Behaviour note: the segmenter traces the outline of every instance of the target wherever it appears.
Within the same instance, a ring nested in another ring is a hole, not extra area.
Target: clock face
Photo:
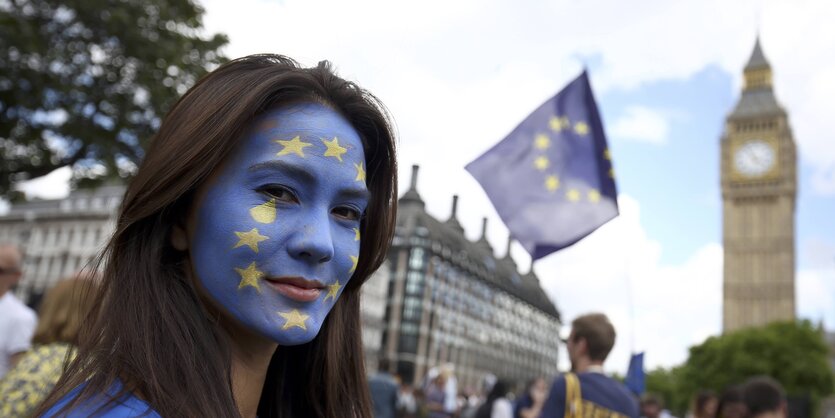
[[[734,156],[734,166],[737,172],[747,177],[759,177],[767,173],[772,169],[776,162],[776,152],[772,145],[760,139],[754,139],[747,141],[738,148]]]

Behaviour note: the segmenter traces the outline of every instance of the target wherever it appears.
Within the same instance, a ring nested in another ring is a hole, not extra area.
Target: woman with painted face
[[[328,63],[305,69],[289,58],[273,55],[257,55],[229,62],[203,78],[176,103],[164,120],[123,200],[114,234],[101,258],[103,278],[95,309],[82,332],[79,353],[36,416],[291,417],[371,417],[362,354],[359,302],[359,287],[383,261],[392,236],[396,209],[396,167],[393,132],[383,105],[367,91],[334,75]]]

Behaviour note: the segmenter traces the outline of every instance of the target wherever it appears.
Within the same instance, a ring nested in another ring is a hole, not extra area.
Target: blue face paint
[[[301,104],[274,110],[257,119],[235,153],[206,188],[195,212],[196,216],[191,233],[191,260],[195,274],[213,301],[248,328],[282,345],[303,344],[313,339],[356,268],[360,245],[359,235],[360,219],[369,199],[365,181],[365,160],[361,141],[355,129],[337,112],[320,104]]]

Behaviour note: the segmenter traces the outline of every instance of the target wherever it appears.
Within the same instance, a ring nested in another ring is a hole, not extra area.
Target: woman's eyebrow
[[[350,200],[361,200],[366,202],[370,200],[370,192],[365,188],[351,188],[340,191],[340,195]]]
[[[265,170],[271,170],[283,172],[294,177],[300,178],[303,182],[310,183],[315,183],[315,176],[306,170],[298,166],[279,160],[271,160],[269,161],[262,162],[251,165],[247,170],[251,172]]]

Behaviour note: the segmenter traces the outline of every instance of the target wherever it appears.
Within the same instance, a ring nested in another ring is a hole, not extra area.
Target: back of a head
[[[497,399],[507,396],[509,384],[504,379],[498,379],[493,385],[488,394],[484,403],[476,410],[475,418],[490,418],[492,415],[492,409],[495,402]]]
[[[747,416],[747,407],[745,404],[743,391],[741,385],[737,385],[726,388],[720,395],[718,404],[716,418],[743,418]]]
[[[716,394],[710,390],[700,390],[694,397],[692,403],[692,412],[695,417],[711,417],[715,415],[715,412],[718,401]]]
[[[96,281],[89,277],[79,276],[62,280],[47,292],[39,308],[39,317],[38,324],[33,337],[33,343],[38,344],[64,343],[77,344],[79,331],[84,320],[93,307],[95,293],[98,288]]]
[[[23,256],[21,250],[17,246],[10,244],[0,243],[0,297],[18,282],[22,276],[21,267]]]
[[[614,345],[616,337],[616,331],[606,315],[601,313],[591,313],[576,318],[572,323],[572,332],[574,340],[585,339],[588,349],[588,354],[592,361],[604,361],[607,357]]]
[[[786,399],[785,393],[779,382],[772,378],[767,376],[758,376],[750,379],[745,383],[742,389],[744,401],[748,409],[750,418],[755,418],[764,414],[778,412],[785,409]]]
[[[378,363],[378,369],[380,372],[384,372],[386,373],[390,372],[390,361],[386,358],[381,358]]]

